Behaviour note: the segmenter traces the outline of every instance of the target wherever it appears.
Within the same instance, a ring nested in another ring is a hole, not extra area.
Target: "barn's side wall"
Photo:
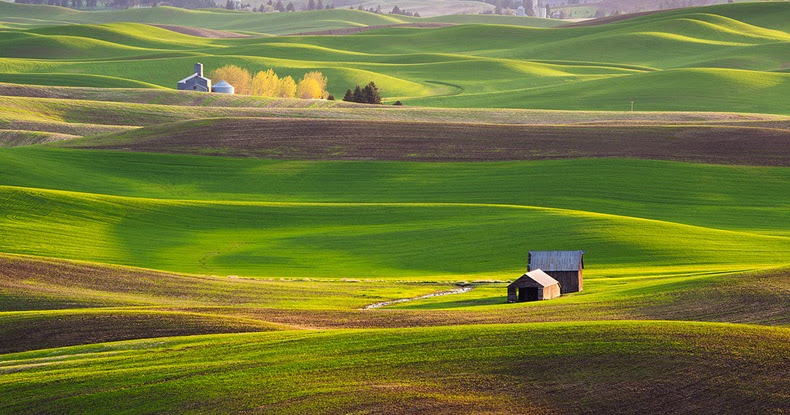
[[[561,287],[561,293],[577,292],[582,290],[582,275],[581,271],[552,271],[546,273],[559,282]]]
[[[546,300],[556,298],[560,296],[561,295],[560,288],[557,284],[545,287],[541,290],[541,295],[542,295],[541,299]]]

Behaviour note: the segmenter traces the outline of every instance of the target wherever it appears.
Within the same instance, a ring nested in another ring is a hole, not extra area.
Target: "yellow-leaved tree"
[[[251,87],[251,93],[254,95],[269,97],[276,97],[278,92],[279,78],[277,74],[271,68],[266,71],[260,71],[253,77]]]
[[[290,98],[295,97],[297,89],[296,83],[291,76],[287,76],[279,79],[278,82],[277,97]]]
[[[235,65],[225,65],[211,72],[210,77],[213,83],[217,83],[223,80],[235,87],[235,93],[245,95],[250,94],[250,89],[252,78],[249,72],[245,69]]]
[[[303,78],[297,86],[296,97],[303,99],[323,99],[327,98],[329,94],[326,90],[327,78],[317,71],[312,71],[305,74]]]
[[[314,79],[303,79],[298,83],[297,88],[296,94],[297,98],[304,99],[317,99],[322,98],[322,92],[319,83]]]

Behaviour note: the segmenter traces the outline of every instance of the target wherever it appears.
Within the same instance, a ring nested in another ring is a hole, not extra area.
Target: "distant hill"
[[[562,25],[560,21],[525,17],[482,15],[450,16],[431,18],[414,18],[400,15],[378,14],[343,8],[315,11],[291,13],[258,13],[217,9],[190,10],[171,7],[162,7],[99,11],[81,11],[54,6],[14,4],[0,1],[0,22],[13,27],[23,27],[70,24],[100,24],[126,22],[175,25],[227,31],[251,35],[274,34],[287,34],[366,26],[379,26],[420,22],[433,22],[504,24],[534,27],[549,27]]]
[[[434,19],[460,24],[438,28],[393,27],[344,36],[256,36],[244,38],[213,38],[197,37],[139,23],[84,24],[35,26],[24,29],[0,28],[0,82],[57,85],[173,88],[177,80],[189,74],[195,61],[204,63],[208,71],[230,63],[255,71],[273,68],[280,74],[297,78],[314,69],[329,77],[328,90],[339,97],[349,88],[372,81],[380,87],[386,103],[400,100],[407,105],[453,107],[558,109],[581,110],[629,110],[632,104],[640,111],[728,111],[790,114],[787,97],[790,92],[790,3],[778,3],[742,3],[661,12],[593,26],[561,28],[536,28],[510,25],[517,17],[489,16],[455,16]],[[214,11],[192,11],[169,8],[141,9],[112,12],[79,12],[58,8],[0,3],[1,7],[33,21],[35,15],[56,12],[71,20],[100,19],[109,21],[134,17],[148,22],[169,20],[173,24],[215,23],[213,29],[244,33],[265,30],[281,33],[299,30],[336,27],[337,22],[388,26],[402,18],[341,9],[289,14],[260,14]],[[553,22],[545,19],[523,19],[527,22]],[[497,21],[505,24],[471,24]],[[228,15],[227,19],[213,19],[218,15]]]

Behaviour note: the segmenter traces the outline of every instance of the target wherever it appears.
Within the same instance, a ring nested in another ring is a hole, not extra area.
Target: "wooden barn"
[[[573,251],[529,251],[527,271],[537,270],[541,270],[560,283],[561,294],[582,291],[583,287],[583,280],[582,271],[584,267],[583,258],[584,251],[580,250]]]
[[[509,285],[508,286],[508,302],[517,302],[541,300],[546,300],[558,297],[561,295],[559,282],[541,270],[537,269],[526,273]]]

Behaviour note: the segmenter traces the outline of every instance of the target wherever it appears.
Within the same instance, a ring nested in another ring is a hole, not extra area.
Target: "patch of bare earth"
[[[357,122],[341,120],[305,119],[224,118],[197,125],[186,123],[155,127],[73,143],[73,147],[153,152],[312,160],[477,161],[537,160],[579,158],[634,158],[726,164],[790,166],[790,131],[784,128],[690,125],[657,126],[653,125],[509,125],[454,123],[371,121]]]

